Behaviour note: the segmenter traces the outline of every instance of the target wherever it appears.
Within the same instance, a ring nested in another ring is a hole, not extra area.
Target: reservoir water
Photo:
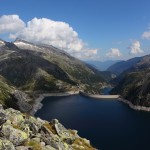
[[[116,100],[100,100],[84,97],[80,95],[73,95],[75,96],[59,97],[49,97],[45,98],[42,102],[44,106],[34,115],[49,121],[52,119],[56,118],[67,128],[78,130],[78,134],[82,137],[84,137],[90,140],[92,145],[97,148],[103,150],[150,150],[150,113],[137,111],[131,109],[125,104]]]

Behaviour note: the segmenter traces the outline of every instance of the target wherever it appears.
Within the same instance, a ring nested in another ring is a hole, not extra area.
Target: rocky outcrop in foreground
[[[19,111],[15,110],[11,108],[7,109],[3,109],[3,108],[0,104],[0,150],[93,150],[95,149],[91,146],[89,141],[80,137],[79,136],[75,130],[67,130],[63,125],[59,123],[59,121],[55,119],[50,122],[43,120],[39,118],[35,118],[26,114],[24,114]]]

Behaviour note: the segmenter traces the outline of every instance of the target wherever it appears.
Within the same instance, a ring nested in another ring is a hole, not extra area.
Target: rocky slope
[[[68,130],[61,124],[56,119],[51,121],[52,122],[47,122],[47,121],[32,117],[26,114],[23,114],[19,111],[15,110],[11,108],[7,109],[3,109],[2,105],[0,105],[0,150],[94,150],[89,141],[85,139],[80,137],[75,130]]]
[[[0,85],[0,96],[1,97],[0,103],[4,104],[6,102],[5,100],[9,97],[10,99],[12,94],[15,89],[30,93],[31,97],[33,93],[43,93],[72,91],[76,91],[80,89],[93,93],[99,93],[102,86],[106,81],[101,75],[101,72],[96,70],[92,70],[89,66],[77,59],[71,56],[64,51],[56,48],[50,45],[40,45],[31,43],[18,39],[13,43],[7,42],[0,39],[0,82],[4,83]]]
[[[30,110],[31,110],[32,106],[28,103],[31,101],[32,101],[25,93],[18,90],[13,86],[4,78],[1,75],[0,78],[0,104],[2,104],[5,108],[10,107],[14,107],[12,108],[18,109],[24,112],[26,112]]]
[[[110,92],[114,94],[118,94],[118,93],[126,99],[133,103],[131,104],[137,105],[150,107],[150,55],[148,55],[143,57],[142,57],[140,61],[132,66],[132,67],[125,71],[116,78],[114,83],[116,83],[116,87]]]

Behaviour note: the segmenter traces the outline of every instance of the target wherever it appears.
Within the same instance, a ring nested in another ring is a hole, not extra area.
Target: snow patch
[[[36,45],[25,42],[21,41],[15,41],[14,43],[18,48],[23,49],[34,51],[39,52],[43,51],[42,50],[42,49]]]
[[[0,46],[3,45],[5,45],[5,42],[1,40],[0,41]]]

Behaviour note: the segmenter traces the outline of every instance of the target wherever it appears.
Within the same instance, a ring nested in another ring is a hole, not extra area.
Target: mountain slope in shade
[[[121,74],[114,80],[118,81],[116,83],[117,85],[111,92],[113,94],[118,94],[118,93],[125,98],[130,101],[135,105],[146,106],[150,107],[150,55],[146,55],[148,56],[141,57],[141,59],[138,63],[134,64],[131,68],[125,71]],[[120,80],[116,80],[118,77],[119,79]],[[118,82],[118,84],[117,83]]]
[[[124,61],[118,62],[110,66],[107,70],[108,71],[109,71],[116,74],[117,75],[118,75],[125,71],[126,70],[127,70],[133,66],[137,63],[143,58],[141,57],[136,57],[131,59],[130,59],[126,61]]]

